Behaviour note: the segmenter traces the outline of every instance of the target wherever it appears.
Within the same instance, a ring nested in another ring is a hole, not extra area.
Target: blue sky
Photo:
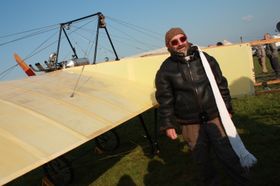
[[[57,41],[58,34],[56,34],[59,24],[68,21],[99,12],[102,12],[106,17],[107,28],[119,56],[122,57],[164,47],[164,34],[171,27],[180,27],[184,29],[188,36],[189,40],[193,43],[203,46],[214,44],[225,39],[231,42],[236,43],[240,42],[240,35],[245,42],[257,39],[262,39],[264,33],[268,32],[272,34],[277,34],[275,27],[280,20],[280,15],[279,10],[280,4],[280,0],[238,0],[232,1],[218,0],[204,1],[198,0],[194,1],[182,0],[82,0],[50,0],[46,1],[32,0],[2,0],[0,8],[0,20],[1,24],[0,35],[0,73],[16,64],[13,58],[13,53],[16,52],[30,64],[47,60],[50,52],[56,50],[56,45],[49,47],[48,51],[39,53],[31,57],[27,57],[39,46],[44,47],[40,44],[52,36],[53,42]],[[13,33],[18,33],[36,28],[40,28],[51,25],[58,26],[49,34],[44,34],[24,39],[14,42],[9,42],[21,36]],[[100,32],[100,48],[98,49],[99,61],[108,56],[112,59],[110,50],[110,46],[102,29]],[[25,73],[18,67],[8,73],[0,80],[15,79],[25,77]],[[85,40],[86,36],[82,33],[78,36],[73,36],[75,47],[81,46],[78,41]],[[91,27],[95,31],[94,21]],[[62,48],[67,48],[65,43]],[[82,53],[87,53],[81,49]],[[87,38],[92,36],[88,35]]]

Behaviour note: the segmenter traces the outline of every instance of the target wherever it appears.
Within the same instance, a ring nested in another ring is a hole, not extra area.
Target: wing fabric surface
[[[92,139],[134,117],[152,107],[156,104],[154,97],[154,76],[162,60],[161,58],[157,63],[152,57],[145,60],[137,60],[129,59],[116,62],[110,62],[86,66],[82,72],[82,67],[71,68],[50,73],[39,76],[34,76],[21,80],[9,81],[0,83],[0,149],[1,153],[0,164],[0,186],[28,172]],[[70,96],[73,92],[76,83],[81,73],[82,73],[74,93],[73,97]]]

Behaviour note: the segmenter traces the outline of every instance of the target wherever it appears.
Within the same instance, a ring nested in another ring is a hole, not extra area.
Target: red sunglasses
[[[174,46],[180,45],[179,44],[179,42],[183,43],[187,40],[186,36],[183,36],[178,39],[175,39],[171,41],[171,45]]]

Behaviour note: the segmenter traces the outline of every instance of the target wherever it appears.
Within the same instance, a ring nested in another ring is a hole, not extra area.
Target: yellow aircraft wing
[[[0,150],[1,154],[0,161],[0,186],[57,157],[109,130],[152,107],[156,104],[154,97],[154,76],[162,60],[162,59],[157,60],[158,64],[152,57],[145,60],[137,59],[133,60],[129,59],[116,62],[109,62],[66,69],[38,76],[29,77],[22,80],[9,81],[0,83]]]
[[[25,79],[5,82],[0,83],[0,178],[0,186],[63,154],[149,109],[157,104],[154,95],[154,80],[157,70],[168,54],[153,56],[129,58],[114,62],[110,62],[71,68],[57,71],[38,76],[29,77]],[[254,92],[253,87],[253,63],[250,45],[246,44],[228,46],[205,49],[210,54],[217,58],[221,66],[222,70],[229,81],[231,92],[233,96],[244,95],[250,95]]]

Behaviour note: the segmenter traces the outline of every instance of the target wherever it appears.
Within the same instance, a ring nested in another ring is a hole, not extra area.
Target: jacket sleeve
[[[156,89],[155,96],[157,101],[159,105],[158,111],[159,121],[160,131],[167,130],[165,129],[171,128],[175,128],[176,121],[174,113],[174,106],[173,108],[174,103],[174,99],[173,95],[172,86],[166,74],[160,70],[159,70],[156,75],[155,81]]]
[[[218,63],[214,57],[208,55],[208,54],[204,54],[206,55],[209,62],[214,75],[219,89],[223,99],[225,103],[229,113],[233,114],[233,110],[232,106],[231,99],[230,91],[229,91],[227,79],[223,76],[222,72]]]

